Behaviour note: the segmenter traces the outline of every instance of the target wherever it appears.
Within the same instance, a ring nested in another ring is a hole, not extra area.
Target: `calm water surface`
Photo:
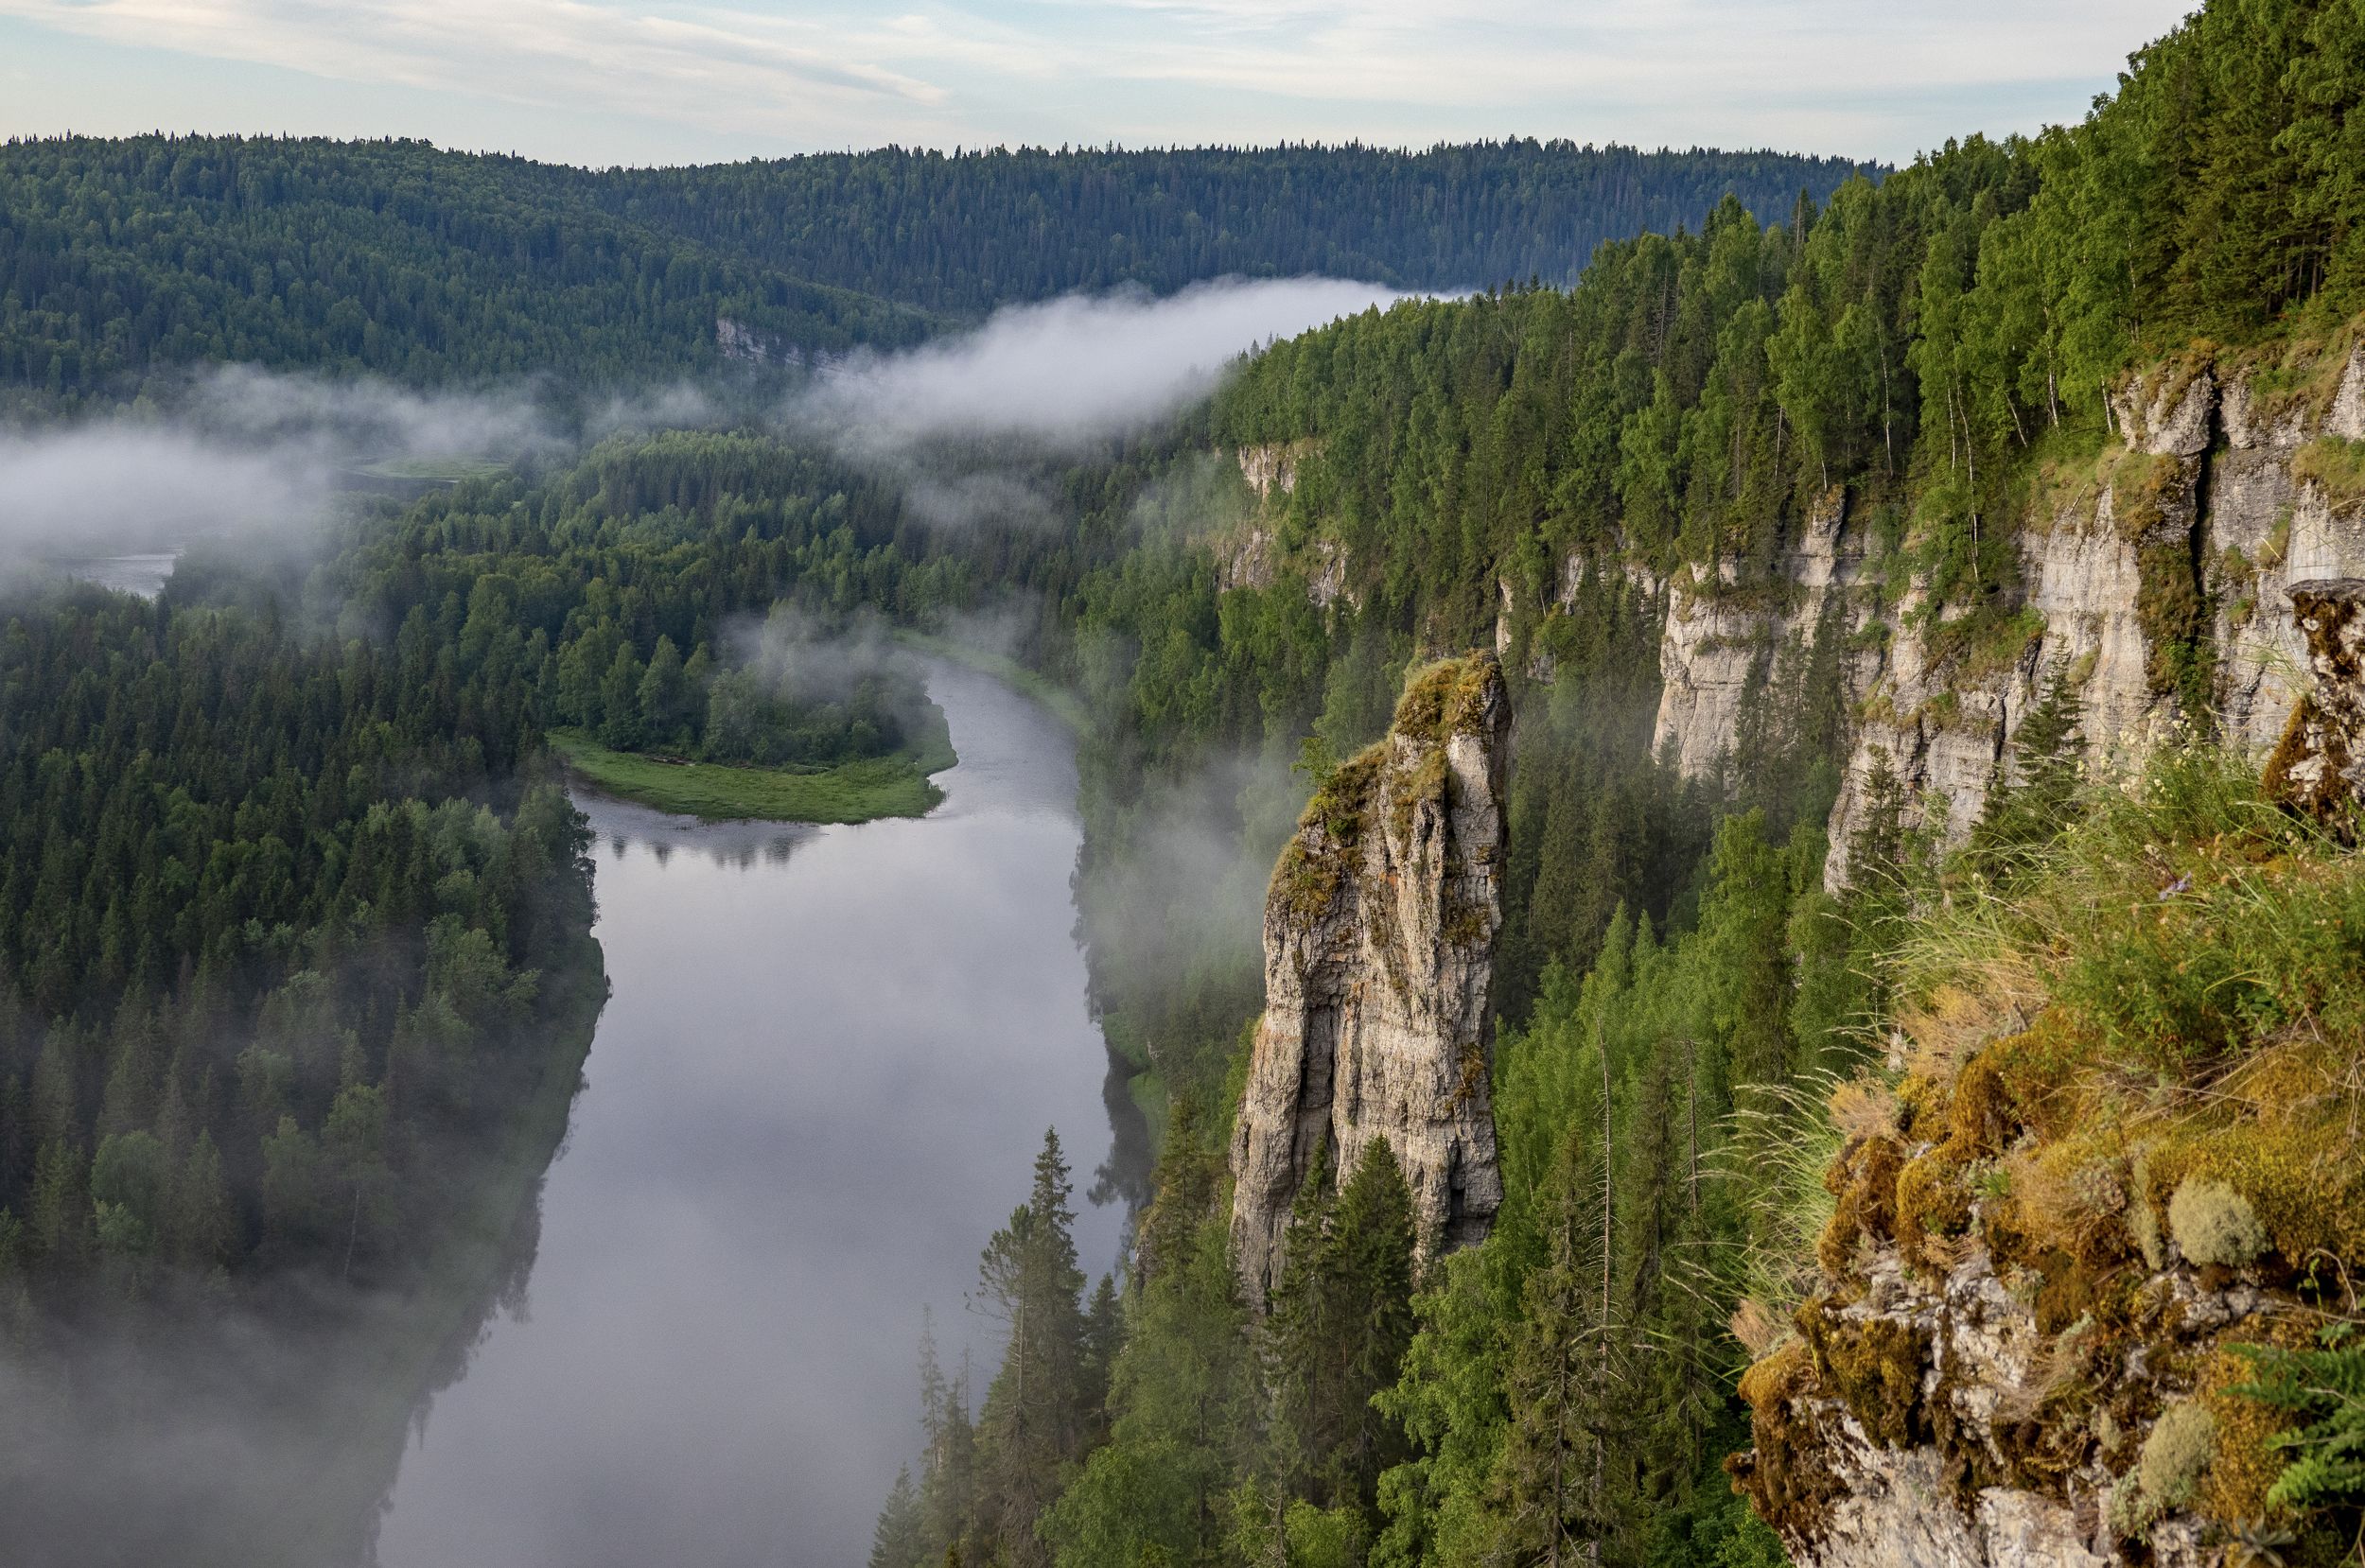
[[[170,577],[182,551],[177,549],[166,551],[87,558],[60,562],[59,567],[66,576],[150,600],[157,598]]]
[[[948,666],[930,667],[960,758],[931,818],[818,829],[737,825],[700,828],[639,808],[585,800],[597,832],[598,927],[614,992],[600,1023],[565,1149],[549,1173],[526,1309],[492,1325],[463,1380],[435,1398],[403,1463],[378,1539],[384,1568],[859,1564],[884,1491],[918,1445],[915,1346],[928,1303],[949,1364],[968,1346],[990,1368],[993,1326],[963,1310],[980,1246],[1024,1197],[1043,1128],[1056,1124],[1076,1172],[1081,1253],[1095,1273],[1114,1262],[1122,1216],[1080,1197],[1110,1145],[1102,1044],[1088,1018],[1068,880],[1078,841],[1070,740],[1054,720],[989,679]]]

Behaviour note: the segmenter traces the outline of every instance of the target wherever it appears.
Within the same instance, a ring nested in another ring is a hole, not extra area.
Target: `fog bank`
[[[1160,299],[1137,289],[1006,307],[976,331],[889,356],[857,356],[827,368],[794,407],[794,420],[861,451],[889,450],[931,440],[1024,440],[1068,449],[1141,430],[1175,414],[1214,389],[1227,364],[1248,350],[1405,297],[1376,285],[1322,278],[1284,280],[1217,279]]]

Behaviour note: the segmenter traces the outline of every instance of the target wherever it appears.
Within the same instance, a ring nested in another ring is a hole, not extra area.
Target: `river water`
[[[548,1174],[525,1308],[492,1323],[461,1380],[435,1396],[402,1463],[378,1537],[383,1568],[719,1568],[859,1564],[885,1490],[919,1444],[915,1350],[926,1304],[949,1366],[972,1352],[981,1395],[996,1327],[963,1309],[980,1246],[1025,1196],[1044,1128],[1056,1125],[1077,1175],[1079,1251],[1095,1274],[1115,1262],[1123,1216],[1081,1197],[1111,1144],[1103,1046],[1089,1018],[1068,880],[1078,842],[1071,740],[1055,720],[988,677],[931,664],[930,687],[947,711],[960,763],[940,778],[949,798],[928,818],[825,828],[694,825],[617,802],[583,800],[597,833],[598,935],[612,984],[562,1152]]]

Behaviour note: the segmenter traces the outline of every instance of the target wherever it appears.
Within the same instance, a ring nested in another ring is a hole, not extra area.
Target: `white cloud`
[[[486,393],[423,393],[381,381],[272,373],[245,365],[201,371],[166,396],[166,410],[110,413],[68,423],[0,427],[0,583],[30,557],[96,555],[178,548],[200,540],[303,538],[329,514],[333,497],[352,468],[377,461],[517,460],[565,451],[571,443],[523,388]],[[660,390],[633,406],[621,402],[591,424],[591,434],[615,425],[690,422],[705,406],[685,390]]]
[[[749,12],[595,4],[586,0],[0,0],[0,12],[109,42],[272,65],[336,79],[372,83],[388,81],[552,108],[594,107],[726,129],[801,130],[877,101],[924,109],[944,99],[941,87],[878,62],[865,52],[861,37],[824,23]]]
[[[1227,142],[1289,136],[1406,142],[1517,133],[1643,143],[1774,145],[1899,158],[1966,129],[2031,129],[2041,119],[2075,118],[2135,47],[2176,23],[2186,0],[1997,0],[1977,9],[1917,0],[929,0],[894,13],[833,0],[3,0],[0,14],[92,40],[520,107],[541,116],[546,156],[583,159],[582,114],[636,117],[653,147],[662,127],[692,128],[717,157],[816,147],[1037,141]],[[75,96],[81,125],[108,117],[108,83],[93,79]],[[0,109],[0,131],[58,130],[21,121]],[[436,135],[437,124],[382,128]]]

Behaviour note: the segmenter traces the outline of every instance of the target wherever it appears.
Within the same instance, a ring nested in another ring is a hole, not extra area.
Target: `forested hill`
[[[192,363],[229,362],[368,372],[416,381],[548,374],[611,381],[712,369],[738,353],[825,352],[917,340],[931,325],[920,314],[847,290],[827,288],[601,210],[564,171],[515,158],[445,153],[424,143],[149,137],[12,142],[0,150],[0,381],[63,397],[131,394],[154,372]]]
[[[582,177],[594,198],[614,212],[809,277],[938,310],[968,313],[1073,289],[1136,284],[1162,293],[1215,275],[1328,274],[1428,289],[1521,282],[1572,283],[1602,241],[1697,227],[1727,193],[1767,221],[1789,216],[1803,189],[1819,201],[1854,174],[1880,175],[1878,166],[1771,152],[1661,151],[1530,140],[1440,146],[1419,152],[1355,146],[1255,148],[880,150],[678,169],[612,171]]]
[[[1821,199],[1859,166],[1768,153],[1655,153],[1527,142],[1394,152],[1352,148],[944,154],[894,150],[658,171],[590,170],[438,149],[425,143],[145,136],[14,141],[0,149],[0,384],[62,398],[133,396],[148,380],[184,365],[224,361],[377,373],[416,382],[538,374],[610,382],[898,343],[1005,303],[1130,283],[1164,291],[1213,276],[1329,273],[1428,288],[1575,275],[1602,240],[1698,224],[1728,192],[1766,218],[1789,213],[1803,189]]]

